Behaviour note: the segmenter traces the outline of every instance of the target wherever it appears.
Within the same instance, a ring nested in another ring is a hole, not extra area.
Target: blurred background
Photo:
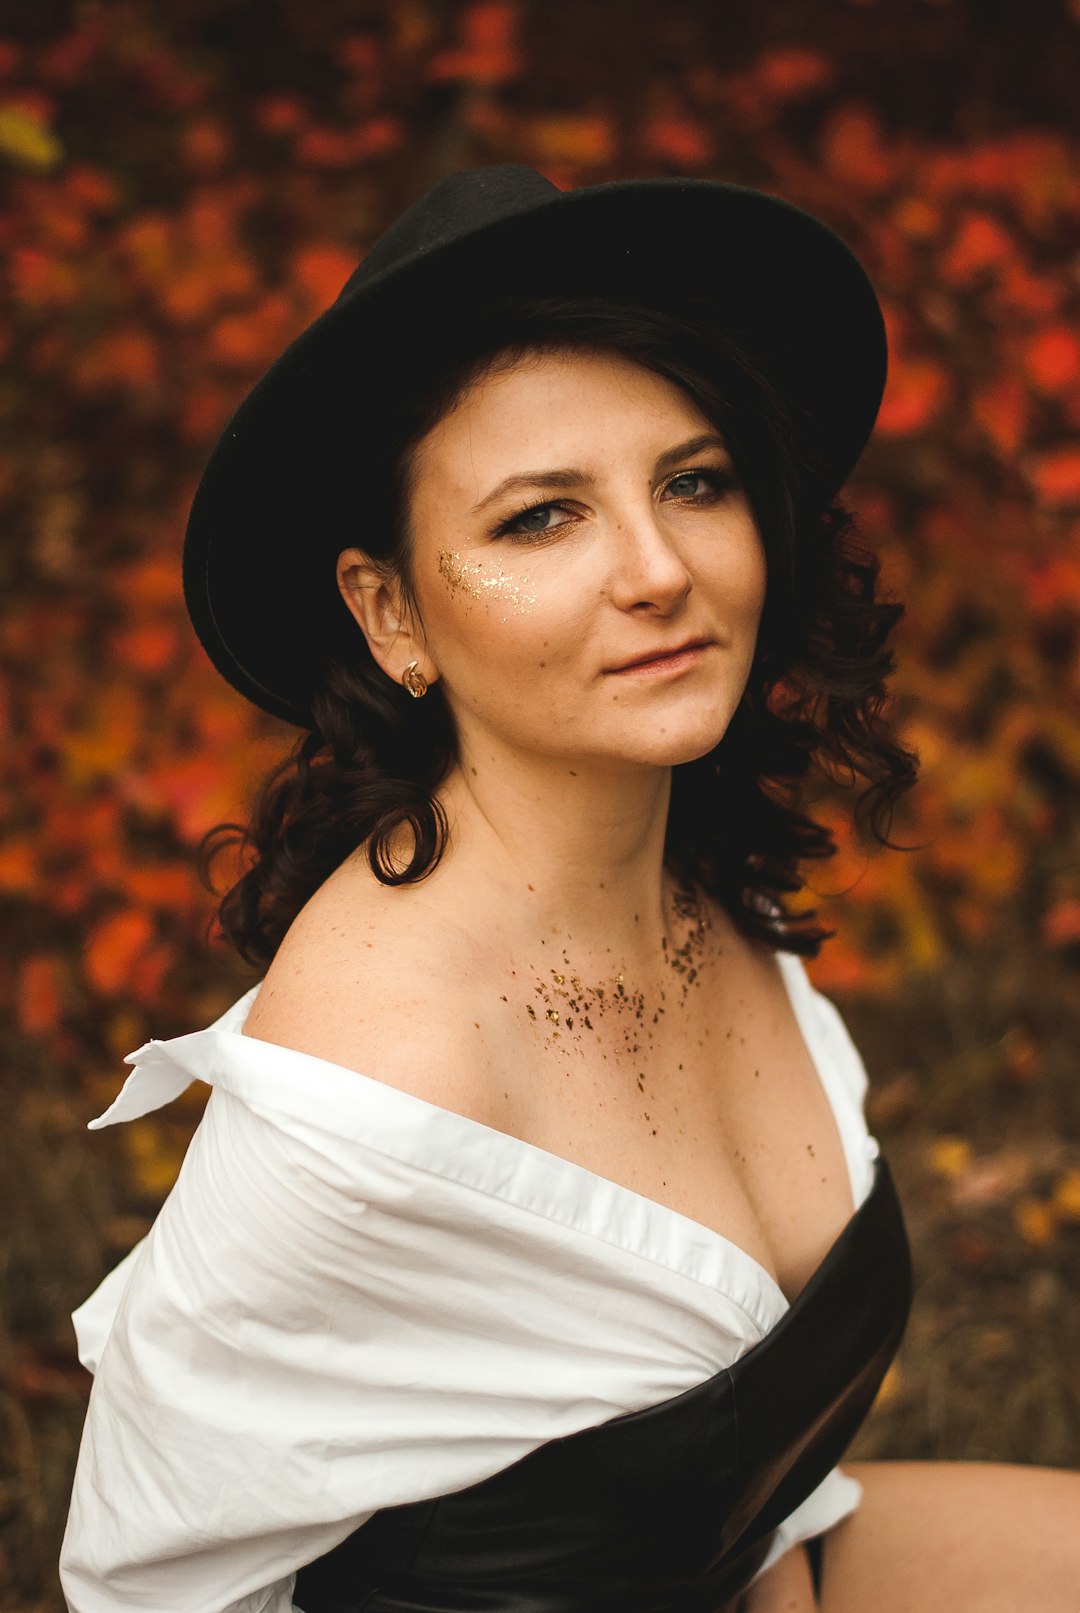
[[[336,293],[372,239],[428,184],[463,165],[523,160],[563,187],[632,175],[693,174],[760,186],[822,215],[868,267],[886,309],[892,357],[885,406],[847,496],[907,613],[899,628],[893,716],[922,757],[923,781],[894,823],[893,837],[922,850],[872,853],[851,832],[852,790],[824,785],[813,803],[842,848],[805,901],[840,930],[808,972],[841,1009],[871,1074],[870,1117],[898,1176],[914,1245],[918,1291],[907,1339],[852,1455],[998,1459],[1080,1467],[1080,97],[1080,0],[663,0],[180,0],[0,0],[0,1058],[5,1146],[0,1181],[0,1608],[61,1610],[55,1563],[90,1379],[76,1362],[69,1312],[147,1228],[172,1181],[207,1092],[196,1087],[159,1117],[92,1135],[84,1125],[113,1098],[136,1046],[206,1026],[254,981],[212,930],[215,899],[196,878],[193,847],[222,818],[243,818],[255,783],[297,736],[234,694],[206,661],[183,610],[179,557],[187,507],[211,443],[253,380]]]

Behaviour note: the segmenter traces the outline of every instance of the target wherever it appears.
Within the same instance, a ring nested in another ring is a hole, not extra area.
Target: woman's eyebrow
[[[469,511],[470,515],[478,514],[503,495],[520,487],[567,489],[574,486],[590,486],[594,479],[583,471],[570,467],[514,473],[502,481]],[[684,458],[708,448],[726,449],[724,438],[714,432],[700,434],[658,455],[655,467],[656,471],[663,472]]]

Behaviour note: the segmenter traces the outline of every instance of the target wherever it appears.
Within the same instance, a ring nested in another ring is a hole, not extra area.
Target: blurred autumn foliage
[[[919,851],[872,856],[852,838],[849,798],[832,786],[815,802],[842,848],[814,896],[839,933],[809,972],[841,1002],[876,1082],[871,1116],[910,1183],[913,1235],[926,1251],[922,1307],[879,1406],[868,1451],[1080,1462],[1078,1337],[1080,945],[1080,139],[1074,94],[1080,5],[850,0],[757,7],[674,0],[655,10],[608,0],[325,0],[20,4],[0,36],[0,515],[0,982],[6,1110],[17,1144],[3,1187],[11,1303],[2,1356],[8,1460],[0,1485],[2,1607],[58,1607],[52,1566],[87,1383],[73,1359],[67,1312],[141,1232],[170,1184],[202,1099],[194,1092],[163,1117],[85,1141],[82,1126],[115,1095],[125,1054],[146,1040],[205,1026],[252,981],[207,929],[215,903],[195,877],[192,850],[210,824],[243,814],[256,781],[296,736],[236,696],[206,661],[183,612],[178,558],[187,507],[209,447],[242,395],[280,349],[332,300],[366,246],[422,187],[465,164],[523,160],[565,187],[621,176],[685,172],[774,190],[827,219],[862,257],[884,301],[891,347],[890,380],[875,436],[847,493],[908,612],[899,630],[896,717],[922,757],[923,778],[894,833]],[[1027,1388],[985,1439],[985,1408],[1021,1360]],[[994,1316],[971,1321],[956,1279],[994,1281]],[[1048,1358],[1030,1341],[1034,1314]]]

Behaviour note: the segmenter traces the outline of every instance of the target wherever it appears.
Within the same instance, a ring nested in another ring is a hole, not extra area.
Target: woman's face
[[[507,747],[560,760],[669,766],[700,757],[720,742],[743,691],[750,670],[766,586],[765,554],[748,503],[723,442],[694,402],[676,385],[618,354],[569,351],[534,355],[474,383],[417,447],[411,511],[413,586],[420,617],[414,636],[371,641],[378,660],[395,679],[414,656],[427,678],[439,677],[456,722],[463,760]],[[686,657],[633,671],[617,670],[629,661],[666,654],[693,640],[704,646]],[[338,558],[341,575],[356,550]]]

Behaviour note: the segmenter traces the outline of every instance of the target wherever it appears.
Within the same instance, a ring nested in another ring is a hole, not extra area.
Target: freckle
[[[478,1029],[480,1028],[479,1022],[474,1022],[474,1027]]]
[[[540,660],[539,664],[539,668],[542,669],[546,668],[546,662]]]
[[[475,766],[470,766],[470,770],[473,776],[477,776],[477,770]]]
[[[814,1149],[812,1144],[807,1143],[807,1150],[811,1157],[814,1157]]]
[[[576,777],[579,775],[573,770],[569,770],[569,776]]]

